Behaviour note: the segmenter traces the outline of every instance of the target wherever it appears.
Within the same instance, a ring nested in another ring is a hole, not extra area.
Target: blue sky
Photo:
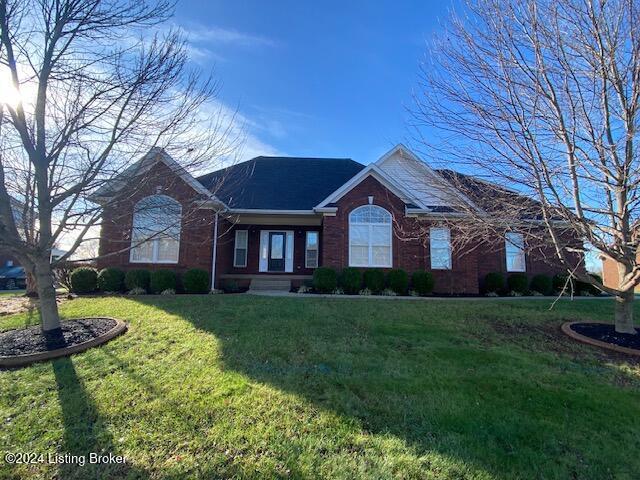
[[[370,163],[396,143],[409,141],[406,108],[411,105],[411,91],[416,87],[419,63],[424,55],[426,44],[456,1],[376,2],[245,1],[211,1],[181,0],[173,21],[188,32],[193,63],[208,72],[213,67],[215,76],[221,83],[220,100],[231,110],[237,109],[247,135],[242,160],[258,154],[277,154],[297,156],[350,157],[362,163]]]

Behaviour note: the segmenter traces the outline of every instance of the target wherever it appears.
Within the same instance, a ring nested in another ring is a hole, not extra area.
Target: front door
[[[269,244],[268,271],[285,272],[285,254],[286,232],[269,232]]]

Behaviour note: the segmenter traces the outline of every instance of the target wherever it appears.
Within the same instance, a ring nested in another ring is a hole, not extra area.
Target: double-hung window
[[[450,229],[439,227],[432,227],[430,230],[430,251],[431,269],[437,269],[448,270],[452,268],[451,242],[450,239]]]
[[[144,198],[137,203],[134,209],[132,232],[131,238],[130,263],[178,263],[179,255],[182,210],[179,202],[165,195],[153,195]]]
[[[318,268],[319,250],[319,233],[316,231],[306,231],[305,262],[305,268]]]
[[[526,272],[526,266],[523,234],[510,232],[505,234],[506,268],[508,272]]]
[[[247,266],[248,238],[248,230],[236,230],[235,233],[234,261],[234,267],[243,268]]]

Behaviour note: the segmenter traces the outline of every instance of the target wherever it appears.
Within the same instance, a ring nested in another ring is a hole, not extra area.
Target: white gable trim
[[[410,160],[420,168],[445,187],[451,193],[467,204],[474,208],[478,213],[483,211],[477,206],[465,195],[456,188],[447,180],[440,175],[427,164],[424,162],[402,143],[399,143],[376,161],[375,164],[378,166],[382,165],[385,161],[397,153],[401,155],[402,157]]]
[[[158,147],[152,147],[147,154],[134,164],[129,167],[121,174],[106,185],[97,190],[90,198],[99,203],[112,197],[114,193],[120,191],[133,178],[139,175],[147,172],[159,161],[163,163],[168,167],[180,178],[197,192],[218,206],[226,209],[228,207],[212,193],[201,184],[162,148]]]
[[[314,208],[316,210],[325,208],[329,204],[337,201],[367,178],[371,176],[380,182],[384,186],[406,203],[413,203],[423,208],[427,208],[401,186],[394,181],[375,164],[370,164],[327,197]]]

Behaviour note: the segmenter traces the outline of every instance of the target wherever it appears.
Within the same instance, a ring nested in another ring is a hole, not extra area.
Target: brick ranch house
[[[154,149],[110,184],[102,187],[93,200],[105,204],[97,267],[171,269],[180,273],[195,267],[210,272],[212,288],[220,288],[230,281],[242,287],[296,287],[311,279],[315,268],[325,266],[340,270],[347,266],[384,269],[399,268],[411,273],[417,270],[431,270],[435,279],[435,294],[479,294],[487,272],[523,272],[529,275],[562,273],[562,267],[549,262],[554,252],[526,249],[527,240],[518,234],[510,233],[492,242],[483,242],[472,251],[458,252],[452,247],[450,230],[442,226],[442,216],[456,216],[455,204],[466,199],[447,181],[445,172],[433,170],[402,145],[398,145],[375,162],[365,166],[350,159],[260,157],[195,178],[179,166],[164,150]],[[406,234],[417,229],[428,233],[417,238]],[[155,233],[153,240],[141,241]]]

